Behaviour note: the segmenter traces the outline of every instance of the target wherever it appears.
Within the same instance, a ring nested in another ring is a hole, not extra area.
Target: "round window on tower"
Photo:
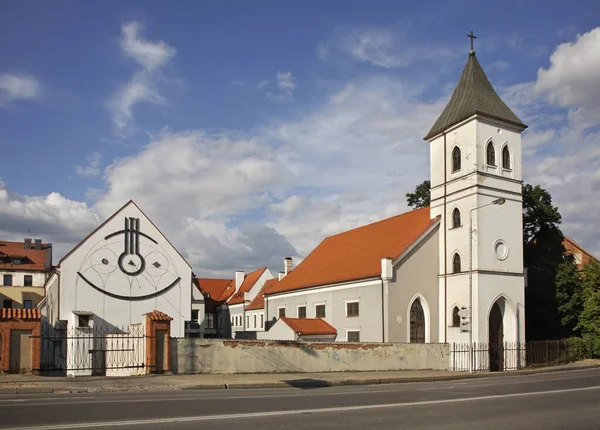
[[[506,243],[502,240],[497,240],[494,245],[494,251],[497,259],[502,261],[506,259],[507,258],[509,253],[509,249]]]

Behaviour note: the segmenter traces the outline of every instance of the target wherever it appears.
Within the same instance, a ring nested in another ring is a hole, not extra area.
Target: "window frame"
[[[452,257],[452,265],[453,273],[455,274],[462,273],[462,259],[459,253],[455,251]],[[458,272],[456,269],[457,257],[458,259]]]
[[[452,228],[457,228],[462,226],[462,214],[459,208],[457,207],[455,207],[452,211],[451,215],[452,217]],[[458,225],[456,225],[456,220],[455,213],[458,213]]]
[[[360,317],[360,310],[359,299],[354,299],[350,300],[345,300],[345,314],[346,318],[355,318]],[[348,306],[356,303],[357,307],[357,311],[356,315],[349,315],[349,310]]]
[[[453,149],[451,155],[452,173],[455,173],[460,171],[462,166],[462,152],[458,146],[456,144]],[[455,159],[455,154],[457,153],[458,155],[458,159]]]
[[[360,329],[346,329],[346,342],[359,343],[360,343]],[[349,338],[351,333],[357,333],[358,335],[358,340],[349,340]]]
[[[14,283],[14,279],[12,274],[4,274],[3,277],[3,286],[14,286],[13,283]],[[8,284],[6,281],[8,278],[10,281]]]
[[[199,310],[197,309],[192,309],[191,314],[191,321],[193,321],[197,322],[199,319]],[[196,313],[196,318],[194,318],[194,313]]]
[[[492,167],[497,167],[496,159],[495,146],[492,140],[490,140],[486,146],[486,165]],[[492,155],[492,161],[490,164],[490,155]],[[491,154],[490,152],[490,147],[492,150]]]
[[[511,171],[512,169],[512,155],[510,150],[508,144],[504,144],[506,145],[503,145],[501,154],[502,158],[502,169],[506,171]],[[505,160],[506,162],[505,156],[505,152],[508,156],[508,168],[506,165]]]
[[[23,286],[28,287],[33,286],[33,275],[24,275]],[[29,280],[29,286],[27,281],[27,280]]]
[[[307,306],[305,305],[298,305],[297,308],[297,318],[307,319]],[[303,308],[304,310],[304,316],[300,316],[300,309]]]
[[[262,312],[260,315],[260,328],[263,329],[264,329],[264,315]]]
[[[286,308],[284,305],[283,307],[279,307],[277,308],[277,312],[278,318],[285,317],[286,317]],[[281,315],[281,310],[283,310],[283,315]]]
[[[461,322],[461,318],[459,314],[459,310],[460,311],[458,306],[454,306],[452,310],[452,322],[451,327],[460,327]]]
[[[315,318],[326,318],[326,313],[327,315],[326,308],[326,304],[324,303],[318,303],[314,305],[314,310]],[[317,308],[319,307],[322,306],[323,308],[323,316],[318,316],[317,312]]]
[[[24,300],[23,303],[24,309],[33,309],[33,301],[31,300]],[[27,305],[29,302],[29,307],[27,307]]]

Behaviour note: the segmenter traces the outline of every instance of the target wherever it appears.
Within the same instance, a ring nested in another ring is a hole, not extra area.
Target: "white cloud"
[[[597,115],[600,111],[600,26],[582,35],[578,35],[576,41],[572,43],[566,43],[559,45],[550,57],[550,65],[549,69],[539,68],[536,90],[545,94],[554,102],[565,107],[575,107],[590,111]]]
[[[295,78],[291,72],[283,72],[279,71],[276,76],[276,83],[280,93],[267,93],[266,96],[268,98],[277,101],[284,101],[293,99],[293,94],[296,87]]]
[[[0,73],[0,106],[7,105],[13,101],[22,100],[29,100],[39,98],[41,91],[41,87],[38,81],[30,76],[5,73]]]
[[[134,21],[122,25],[122,36],[120,44],[124,54],[132,58],[147,70],[151,71],[167,63],[176,53],[175,49],[162,41],[152,42],[142,39],[139,34],[141,29],[140,23]]]
[[[268,80],[261,80],[255,84],[255,88],[260,89],[261,89],[270,84],[270,81]]]
[[[391,27],[340,29],[334,32],[330,38],[318,44],[316,50],[317,57],[325,62],[336,62],[340,56],[347,57],[355,61],[368,63],[372,65],[388,69],[406,67],[421,61],[446,59],[456,57],[457,51],[421,43],[408,42],[403,30],[395,26]]]
[[[101,171],[100,166],[101,168],[102,157],[100,153],[95,152],[86,156],[86,160],[87,164],[84,166],[76,166],[75,170],[78,175],[87,177],[91,177],[99,175]]]
[[[165,98],[159,93],[159,83],[163,80],[159,69],[164,66],[176,55],[176,50],[162,41],[154,42],[144,40],[139,36],[140,26],[136,21],[122,25],[121,47],[124,54],[134,59],[141,67],[132,77],[129,82],[123,85],[109,100],[107,104],[112,113],[117,135],[123,137],[133,132],[135,128],[133,113],[134,107],[142,102],[158,105],[165,105]]]

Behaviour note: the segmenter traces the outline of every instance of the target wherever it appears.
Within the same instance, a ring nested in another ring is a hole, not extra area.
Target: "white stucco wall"
[[[46,272],[34,271],[4,271],[0,270],[0,286],[4,286],[4,275],[12,275],[12,286],[24,286],[24,278],[26,274],[32,276],[32,286],[37,287],[43,287],[46,279]]]
[[[297,339],[296,333],[285,323],[281,320],[277,320],[273,325],[268,332],[261,332],[257,333],[257,339],[266,340],[288,340],[292,341]]]
[[[315,306],[319,304],[325,304],[326,312],[325,320],[337,329],[336,341],[346,341],[346,331],[360,330],[360,339],[364,342],[377,342],[382,341],[382,300],[381,283],[379,279],[338,285],[333,285],[307,290],[302,290],[268,297],[265,302],[268,307],[268,319],[272,321],[277,319],[279,307],[286,307],[286,317],[297,318],[298,306],[306,306],[306,318],[315,318]],[[346,317],[346,305],[347,301],[359,301],[359,317]]]
[[[125,326],[142,322],[145,314],[158,309],[174,318],[171,325],[171,334],[175,337],[182,337],[184,333],[184,321],[191,319],[192,279],[192,269],[163,235],[131,201],[61,262],[60,318],[67,320],[74,310],[87,311],[94,313],[94,324],[106,326]],[[152,238],[156,243],[145,237],[139,237],[140,252],[147,261],[145,270],[139,276],[126,276],[118,267],[117,260],[124,251],[124,235],[120,234],[107,239],[110,234],[123,230],[125,217],[140,218],[140,231]],[[78,273],[82,274],[102,291],[92,288]],[[103,292],[119,295],[125,298],[112,298]],[[154,297],[142,299],[138,297],[157,293]],[[159,263],[160,267],[154,267],[154,263]]]

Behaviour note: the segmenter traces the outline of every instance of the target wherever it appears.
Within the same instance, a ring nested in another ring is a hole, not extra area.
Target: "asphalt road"
[[[337,387],[305,389],[299,388],[177,391],[153,393],[122,393],[0,396],[0,429],[87,429],[102,428],[135,429],[185,429],[208,428],[235,429],[381,429],[512,429],[600,429],[600,368],[522,376],[505,376],[447,382]]]

